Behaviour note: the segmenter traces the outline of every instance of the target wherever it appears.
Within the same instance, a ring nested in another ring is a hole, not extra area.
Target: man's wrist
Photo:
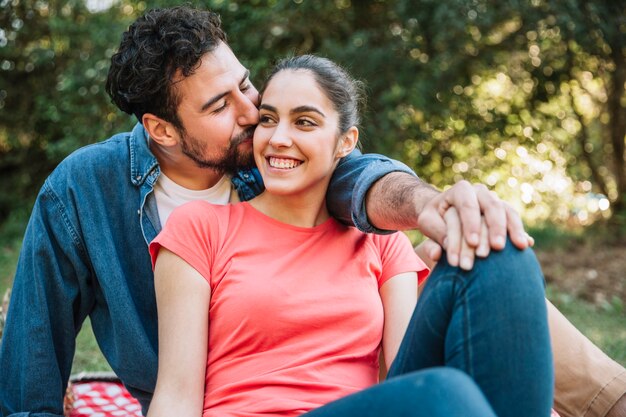
[[[367,211],[371,224],[380,229],[395,230],[407,230],[417,228],[419,216],[427,203],[440,193],[437,190],[417,177],[403,172],[393,172],[378,180],[368,191],[366,198]]]
[[[413,205],[415,212],[416,219],[418,218],[424,210],[425,206],[441,193],[431,185],[423,181],[418,179],[419,183],[415,188],[413,192]]]

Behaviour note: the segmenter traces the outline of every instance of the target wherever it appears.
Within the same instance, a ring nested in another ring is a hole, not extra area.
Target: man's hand
[[[488,229],[484,217],[480,217],[480,233],[477,247],[472,247],[467,241],[462,232],[462,226],[460,217],[455,207],[450,207],[444,214],[444,218],[447,228],[447,234],[444,240],[448,263],[453,266],[459,266],[465,270],[471,270],[476,256],[481,257],[487,257],[491,249],[488,233]]]
[[[455,233],[460,229],[464,242],[471,248],[477,249],[481,241],[481,215],[484,220],[487,230],[487,237],[490,249],[499,250],[505,247],[507,232],[515,246],[521,250],[529,246],[528,236],[525,231],[519,215],[512,207],[500,199],[483,185],[473,185],[466,181],[461,181],[428,201],[423,208],[417,219],[418,229],[425,235],[431,238],[448,250],[448,243]],[[446,214],[451,207],[455,208],[458,214]],[[458,255],[460,251],[453,249],[453,254]]]
[[[449,235],[445,238],[449,249],[448,258],[448,262],[454,266],[459,266],[463,269],[469,270],[472,268],[475,257],[487,257],[490,251],[490,247],[487,237],[487,229],[483,218],[481,222],[481,236],[479,245],[475,249],[469,246],[462,236],[460,230],[460,220],[457,212],[455,208],[451,206],[445,214],[446,223],[448,227]],[[426,239],[415,247],[416,254],[432,269],[440,259],[443,252],[442,247],[436,242],[430,239]],[[458,257],[455,257],[449,253],[459,253]]]
[[[483,185],[474,185],[462,180],[442,193],[418,178],[405,173],[395,172],[387,175],[376,182],[369,190],[366,201],[368,216],[372,225],[380,229],[393,230],[417,229],[446,249],[448,260],[454,267],[460,265],[464,269],[472,269],[474,256],[488,256],[490,249],[499,250],[505,247],[507,233],[516,248],[523,249],[532,245],[532,240],[526,233],[519,215],[512,207]],[[484,222],[485,231],[480,223]],[[452,207],[456,211],[448,211]]]
[[[461,221],[458,212],[454,207],[450,207],[444,215],[447,229],[447,235],[445,239],[448,262],[454,266],[460,266],[462,269],[469,270],[473,267],[475,257],[486,258],[489,254],[491,249],[488,237],[488,231],[484,217],[481,217],[481,232],[478,246],[475,248],[471,247],[464,238],[461,229]],[[419,257],[432,269],[439,260],[442,254],[442,247],[436,242],[430,239],[427,239],[415,248],[415,250]],[[526,234],[526,246],[533,246],[535,242],[533,238]]]

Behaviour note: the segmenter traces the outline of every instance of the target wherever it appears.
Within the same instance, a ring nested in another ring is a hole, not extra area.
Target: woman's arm
[[[154,396],[147,417],[198,417],[202,415],[203,408],[208,339],[210,287],[202,275],[181,258],[165,248],[161,248],[155,266],[155,287],[157,300],[159,349],[157,382]]]
[[[396,275],[385,282],[380,289],[380,294],[383,305],[384,311],[383,348],[384,360],[388,369],[395,358],[400,346],[403,337],[414,310],[417,300],[417,293],[418,280],[416,272],[409,272]]]

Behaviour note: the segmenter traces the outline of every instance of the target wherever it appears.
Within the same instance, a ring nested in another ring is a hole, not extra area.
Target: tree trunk
[[[626,57],[623,53],[622,45],[612,44],[612,56],[615,67],[612,79],[612,86],[609,92],[608,101],[608,107],[610,114],[610,128],[611,142],[613,149],[613,162],[617,188],[617,197],[613,206],[614,210],[614,214],[619,215],[626,211],[626,164],[625,160],[626,156],[625,150],[626,140],[626,109],[622,104],[622,100],[624,96],[626,81]]]

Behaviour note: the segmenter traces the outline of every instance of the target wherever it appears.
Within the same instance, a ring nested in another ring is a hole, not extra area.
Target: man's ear
[[[341,136],[338,143],[336,155],[338,158],[342,158],[349,154],[357,146],[359,133],[357,126],[352,126],[343,134]]]
[[[153,114],[149,113],[145,113],[142,118],[142,124],[148,133],[150,138],[160,145],[168,147],[173,146],[179,143],[180,136],[177,129],[172,124]]]

